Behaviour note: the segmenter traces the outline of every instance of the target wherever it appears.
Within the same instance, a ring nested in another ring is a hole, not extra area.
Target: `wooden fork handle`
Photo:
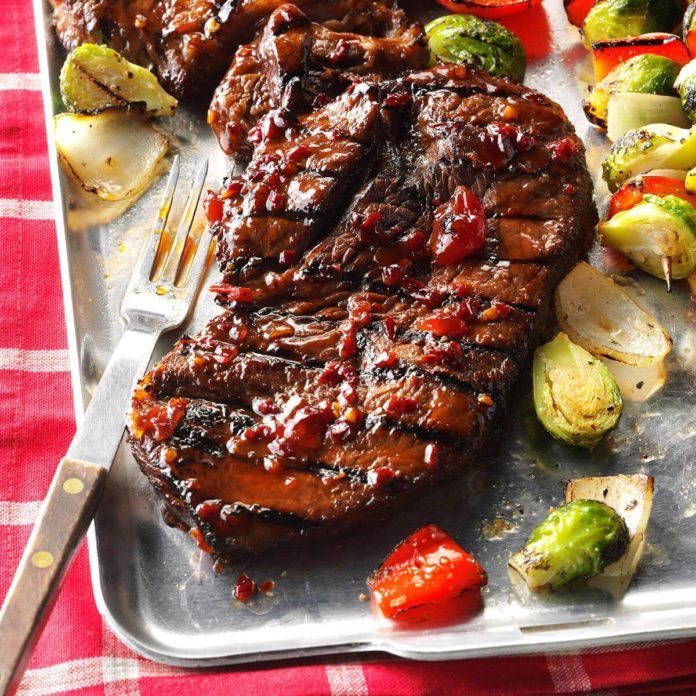
[[[0,695],[14,693],[41,629],[50,612],[60,584],[72,558],[89,526],[104,488],[108,472],[105,467],[65,457],[59,465],[0,613]]]

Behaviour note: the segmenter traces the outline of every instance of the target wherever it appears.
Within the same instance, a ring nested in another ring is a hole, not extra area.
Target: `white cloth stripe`
[[[75,690],[110,684],[119,687],[115,693],[138,694],[137,680],[142,677],[186,675],[186,670],[154,663],[136,658],[114,657],[92,657],[61,663],[47,667],[27,670],[18,691],[18,696],[48,696]]]
[[[12,370],[28,372],[63,372],[69,370],[68,349],[25,350],[14,348],[0,348],[0,370]]]
[[[362,667],[357,664],[350,664],[346,665],[327,665],[325,668],[327,678],[329,685],[331,696],[368,696],[368,688]]]
[[[7,199],[0,199],[0,218],[16,218],[28,220],[52,220],[55,218],[53,201],[31,200]]]
[[[21,525],[30,525],[34,523],[41,505],[41,501],[20,502],[8,501],[0,501],[0,526]]]
[[[41,91],[41,79],[39,74],[35,73],[0,73],[0,90],[22,90]]]
[[[584,667],[580,653],[566,653],[562,654],[548,655],[546,658],[547,665],[556,693],[567,693],[573,691],[590,691],[592,687],[590,678]]]

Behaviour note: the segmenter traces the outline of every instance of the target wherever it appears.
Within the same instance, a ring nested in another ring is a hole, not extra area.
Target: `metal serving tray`
[[[370,530],[308,549],[272,552],[217,574],[186,534],[165,527],[154,495],[125,446],[121,449],[89,539],[93,586],[98,607],[115,633],[134,650],[154,660],[185,666],[215,665],[333,653],[382,651],[406,657],[432,660],[584,647],[623,642],[696,636],[696,322],[683,282],[669,296],[661,283],[642,274],[630,285],[639,301],[653,310],[675,339],[674,349],[667,361],[667,386],[645,402],[628,402],[618,428],[591,452],[578,451],[554,441],[542,431],[533,414],[528,379],[518,387],[496,454],[476,466],[461,480],[439,488],[394,518]],[[638,472],[654,474],[656,490],[647,551],[631,588],[622,602],[596,592],[518,598],[508,580],[505,560],[562,494],[562,482],[576,476]],[[82,232],[67,230],[65,212],[67,186],[59,172],[51,138],[51,116],[61,108],[57,80],[63,57],[50,28],[50,12],[43,0],[35,1],[48,130],[76,410],[80,415],[123,328],[118,313],[126,282],[164,184],[160,180],[134,207],[114,223]],[[394,545],[422,523],[440,523],[483,563],[490,575],[483,612],[469,622],[439,628],[397,627],[374,617],[358,596],[366,590],[365,579]],[[561,103],[585,140],[593,173],[607,144],[587,125],[581,110],[577,76],[589,67],[575,30],[567,23],[560,0],[546,0],[544,6],[519,17],[518,26],[533,23],[537,35],[532,56],[548,42],[551,54],[531,61],[527,82]],[[182,108],[171,123],[163,124],[178,136],[185,181],[202,155],[210,158],[209,185],[217,184],[227,165],[201,113]],[[248,607],[233,603],[232,584],[242,569],[257,580],[272,578],[277,584],[274,594]],[[190,326],[195,328],[216,311],[209,298],[202,296]],[[509,530],[494,539],[489,531],[500,517]],[[437,4],[428,4],[426,19],[440,14]],[[172,344],[174,335],[159,345],[158,356]],[[603,198],[607,189],[598,181],[597,193]]]

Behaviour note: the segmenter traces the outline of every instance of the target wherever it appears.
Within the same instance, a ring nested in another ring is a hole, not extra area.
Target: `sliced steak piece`
[[[53,7],[53,23],[59,40],[67,51],[85,42],[108,44],[133,62],[153,69],[166,89],[177,97],[187,99],[210,96],[229,66],[233,55],[239,45],[252,39],[258,28],[276,9],[284,4],[282,0],[132,0],[125,2],[114,0],[50,0]],[[338,31],[345,30],[380,36],[403,23],[403,14],[390,5],[370,0],[296,0],[295,4],[315,21],[326,22]]]
[[[263,32],[253,43],[239,48],[230,67],[214,94],[208,114],[208,120],[225,152],[240,160],[248,159],[253,149],[247,138],[248,133],[269,110],[285,107],[297,113],[310,111],[316,104],[339,95],[359,76],[394,77],[411,69],[424,67],[430,57],[421,25],[410,25],[397,21],[385,36],[369,36],[346,32],[336,32],[323,25],[311,22],[307,14],[293,5],[283,5],[271,15]]]
[[[245,174],[230,181],[207,201],[225,279],[214,288],[224,309],[200,334],[185,338],[147,375],[134,397],[129,420],[130,439],[141,468],[165,498],[169,519],[188,528],[219,557],[328,536],[376,519],[470,466],[504,413],[516,380],[547,328],[554,285],[587,250],[596,220],[583,148],[558,106],[528,89],[456,65],[388,79],[360,76],[314,111],[294,96],[270,109],[252,131],[253,156]],[[479,199],[484,244],[451,264],[433,255],[434,236],[461,186]],[[297,50],[268,61],[267,83],[291,85],[308,53]],[[275,47],[285,36],[295,48],[308,45],[310,24],[304,21],[273,37]]]

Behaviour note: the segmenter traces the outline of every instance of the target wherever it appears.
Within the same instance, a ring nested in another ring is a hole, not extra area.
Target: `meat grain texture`
[[[427,68],[420,27],[403,27],[387,38],[368,38],[313,23],[300,6],[279,7],[255,42],[239,50],[212,104],[213,124],[229,154],[248,163],[243,176],[228,179],[207,204],[218,242],[218,259],[225,281],[216,289],[224,311],[195,336],[182,338],[137,387],[129,417],[130,440],[139,465],[165,500],[167,521],[190,530],[203,547],[221,558],[332,536],[387,515],[444,480],[468,470],[503,415],[517,377],[547,327],[554,287],[590,246],[597,217],[582,144],[559,106],[531,89],[455,64]],[[485,207],[485,244],[454,264],[433,259],[433,225],[462,186],[470,189]]]

